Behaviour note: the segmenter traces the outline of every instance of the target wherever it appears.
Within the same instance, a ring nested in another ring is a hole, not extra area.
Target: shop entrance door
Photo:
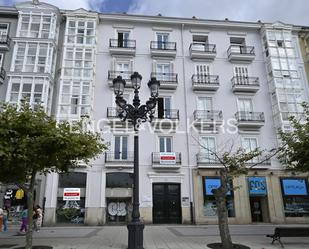
[[[269,222],[268,207],[267,201],[267,197],[250,197],[250,202],[251,212],[252,222]]]
[[[180,190],[180,184],[172,184],[158,183],[153,185],[153,224],[160,224],[181,223],[181,213]]]

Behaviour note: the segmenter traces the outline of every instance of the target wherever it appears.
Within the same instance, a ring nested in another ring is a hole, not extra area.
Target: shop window
[[[57,199],[57,208],[56,212],[57,216],[57,223],[63,223],[78,224],[82,224],[84,223],[85,211],[85,198],[81,196],[80,200],[64,200],[61,197]]]
[[[283,198],[285,216],[288,217],[309,217],[309,204],[308,185],[308,181],[304,178],[282,178],[281,181],[282,194]]]
[[[59,174],[59,188],[85,188],[86,186],[86,180],[87,174],[85,173],[73,172],[69,172],[71,173],[63,173]]]
[[[133,174],[131,173],[107,173],[106,176],[106,188],[132,188],[133,182]]]
[[[216,177],[204,177],[203,180],[204,203],[203,209],[204,211],[204,216],[217,216],[217,207],[215,198],[212,192],[212,190],[220,187],[221,183],[221,182],[220,178]],[[235,213],[234,200],[233,191],[229,191],[226,196],[226,204],[228,211],[228,217],[235,217]]]

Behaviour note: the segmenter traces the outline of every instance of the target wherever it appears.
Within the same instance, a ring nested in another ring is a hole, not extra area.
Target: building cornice
[[[0,7],[0,13],[1,17],[6,17],[4,16],[11,17],[16,17],[17,19],[18,15],[18,12],[16,8],[15,7],[1,6]]]

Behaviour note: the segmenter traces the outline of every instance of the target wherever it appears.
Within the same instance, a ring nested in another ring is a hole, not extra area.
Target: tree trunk
[[[28,213],[28,229],[26,235],[26,244],[25,249],[32,249],[32,245],[33,225],[33,209],[34,199],[33,201],[34,189],[36,172],[32,172],[31,178],[30,181],[30,185],[28,189],[27,197]]]

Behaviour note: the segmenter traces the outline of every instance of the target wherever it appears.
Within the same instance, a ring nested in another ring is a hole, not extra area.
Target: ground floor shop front
[[[44,220],[45,225],[66,224],[104,225],[125,224],[131,219],[132,207],[132,187],[133,181],[132,170],[114,171],[102,171],[102,168],[92,168],[91,171],[87,170],[65,174],[50,174],[47,178],[44,211],[45,215]],[[192,178],[190,181],[187,171],[169,172],[153,172],[141,171],[140,186],[140,208],[141,218],[145,223],[156,224],[217,224],[216,202],[211,190],[220,186],[218,171],[210,169],[192,169]],[[241,176],[233,179],[232,185],[233,189],[227,195],[227,205],[230,224],[273,223],[309,223],[309,215],[308,175],[297,175],[281,171],[260,170],[251,172],[246,176]]]

